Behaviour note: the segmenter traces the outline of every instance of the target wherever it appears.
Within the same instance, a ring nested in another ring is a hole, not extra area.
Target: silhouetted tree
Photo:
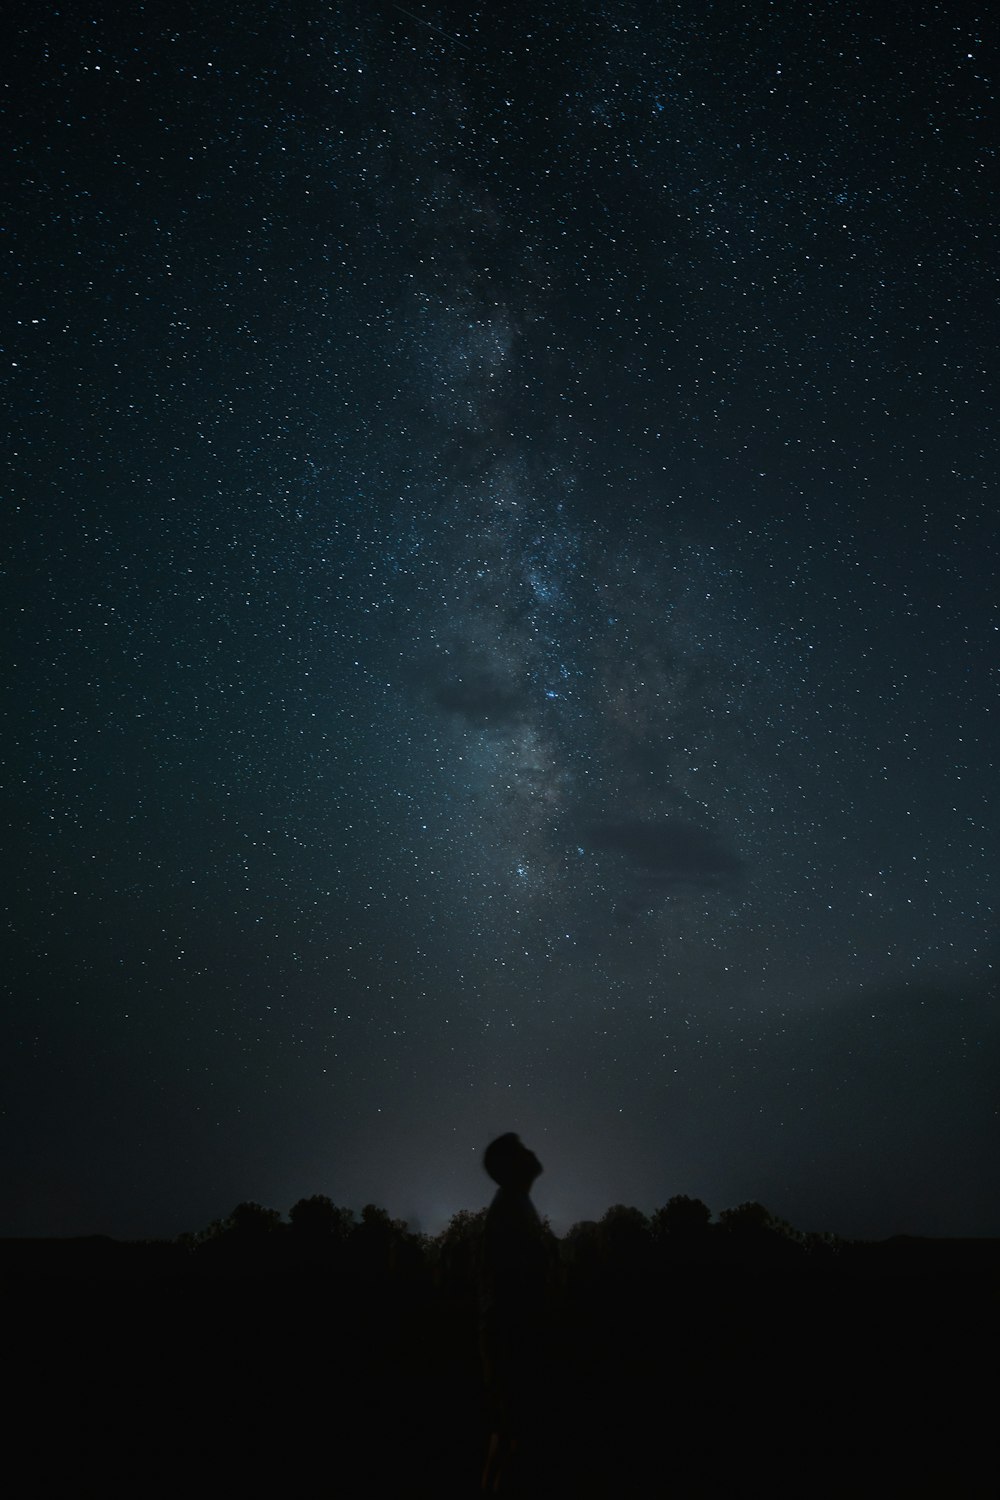
[[[719,1216],[720,1231],[733,1252],[732,1258],[750,1263],[776,1264],[789,1261],[800,1253],[800,1237],[797,1231],[757,1201],[749,1201],[731,1209],[723,1210]]]
[[[369,1277],[386,1278],[396,1267],[400,1244],[408,1236],[405,1222],[391,1219],[387,1211],[370,1202],[362,1208],[359,1222],[353,1226],[347,1245],[348,1264],[356,1273]]]
[[[297,1201],[289,1211],[289,1218],[294,1232],[312,1239],[341,1239],[354,1219],[350,1211],[337,1207],[327,1195],[318,1194]]]
[[[653,1215],[652,1224],[657,1239],[667,1236],[687,1236],[704,1233],[709,1226],[712,1212],[702,1200],[685,1195],[675,1195]]]
[[[280,1213],[252,1201],[238,1203],[227,1218],[213,1222],[195,1237],[195,1249],[199,1259],[206,1266],[230,1266],[245,1269],[261,1270],[276,1264],[276,1251],[285,1228]]]
[[[651,1264],[652,1238],[649,1218],[637,1208],[617,1204],[608,1209],[598,1225],[598,1237],[602,1259],[608,1271],[614,1275],[628,1277],[646,1272]]]
[[[343,1246],[353,1224],[353,1215],[349,1210],[337,1207],[327,1195],[320,1194],[298,1200],[289,1211],[291,1227],[291,1242],[295,1255],[316,1265],[329,1265]]]
[[[475,1292],[479,1275],[482,1238],[487,1211],[485,1207],[477,1211],[459,1210],[433,1242],[436,1280],[447,1285],[449,1289],[471,1295]]]
[[[748,1201],[734,1208],[722,1210],[719,1216],[720,1227],[728,1233],[744,1235],[757,1234],[764,1232],[785,1234],[794,1236],[795,1232],[790,1225],[773,1214],[762,1204],[756,1201]]]
[[[226,1231],[246,1239],[259,1239],[282,1228],[282,1218],[280,1212],[265,1207],[255,1201],[246,1201],[237,1205],[226,1222]]]
[[[563,1238],[560,1245],[560,1257],[572,1286],[585,1290],[592,1286],[600,1271],[601,1253],[598,1224],[588,1220],[575,1223]]]
[[[808,1232],[799,1237],[802,1248],[808,1255],[812,1263],[818,1266],[829,1266],[835,1264],[847,1247],[847,1242],[832,1232]]]

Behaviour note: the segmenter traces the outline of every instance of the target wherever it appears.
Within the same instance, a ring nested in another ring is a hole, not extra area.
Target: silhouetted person
[[[545,1231],[530,1197],[530,1188],[542,1170],[539,1160],[512,1132],[495,1139],[484,1152],[484,1168],[499,1186],[486,1216],[482,1243],[480,1293],[480,1344],[492,1431],[482,1483],[483,1491],[493,1494],[509,1493],[514,1471],[513,1456],[536,1436],[539,1426],[548,1254]]]

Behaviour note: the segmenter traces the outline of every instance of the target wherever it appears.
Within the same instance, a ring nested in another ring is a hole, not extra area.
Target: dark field
[[[8,1452],[28,1467],[8,1493],[144,1496],[269,1494],[475,1496],[488,1432],[477,1350],[475,1289],[466,1264],[322,1265],[284,1253],[207,1255],[171,1244],[131,1245],[97,1240],[3,1243],[4,1291],[15,1389]],[[564,1266],[553,1289],[542,1417],[507,1493],[556,1496],[843,1495],[993,1495],[998,1244],[899,1240],[778,1263],[762,1254]]]

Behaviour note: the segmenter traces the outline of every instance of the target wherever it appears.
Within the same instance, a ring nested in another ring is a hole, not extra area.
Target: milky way
[[[8,1232],[173,1232],[216,1217],[244,1197],[286,1206],[306,1192],[381,1203],[430,1227],[485,1193],[477,1152],[498,1131],[518,1128],[547,1164],[538,1197],[561,1227],[620,1198],[650,1208],[676,1192],[700,1193],[716,1210],[755,1197],[806,1229],[995,1233],[996,932],[995,223],[986,193],[995,89],[975,8],[918,4],[891,18],[741,5],[533,7],[531,15],[303,4],[290,16],[250,2],[223,16],[32,13],[17,44],[9,368],[14,410],[7,621],[16,681],[7,720],[10,961],[3,1055],[14,1150]]]

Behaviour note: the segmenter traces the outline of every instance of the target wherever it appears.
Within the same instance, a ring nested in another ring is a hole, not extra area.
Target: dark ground
[[[99,1241],[0,1243],[14,1401],[8,1404],[8,1454],[28,1466],[9,1494],[123,1496],[269,1494],[475,1496],[487,1433],[470,1290],[424,1275],[396,1281],[303,1269],[266,1274],[193,1270],[173,1246],[125,1246]],[[557,1496],[874,1495],[996,1495],[994,1446],[998,1292],[996,1242],[889,1242],[856,1248],[850,1261],[824,1271],[685,1264],[564,1291],[553,1311],[553,1354],[545,1382],[544,1421],[513,1494]]]

